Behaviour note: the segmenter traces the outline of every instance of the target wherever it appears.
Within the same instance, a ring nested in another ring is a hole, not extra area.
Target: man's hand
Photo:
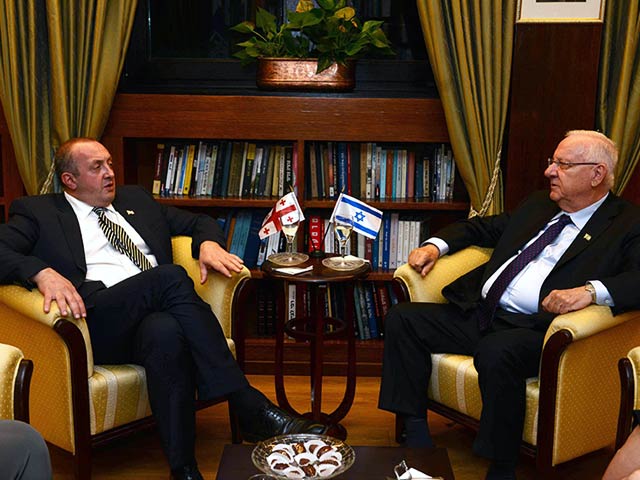
[[[199,254],[200,278],[201,285],[205,283],[208,277],[208,269],[210,268],[219,272],[228,277],[232,276],[232,272],[239,273],[242,269],[244,261],[241,258],[228,252],[220,246],[217,242],[211,241],[206,241],[201,244]]]
[[[67,316],[70,312],[76,320],[82,317],[86,317],[86,309],[83,301],[76,289],[70,281],[51,268],[45,268],[32,277],[32,281],[37,285],[38,289],[44,296],[44,300],[43,309],[45,313],[50,313],[51,302],[55,300],[62,315]]]
[[[544,310],[551,313],[562,314],[582,309],[592,303],[592,295],[582,286],[576,288],[561,290],[552,290],[546,298],[542,302],[542,306]]]
[[[434,245],[429,243],[421,247],[412,250],[408,258],[408,264],[423,277],[433,268],[440,255],[439,249]]]

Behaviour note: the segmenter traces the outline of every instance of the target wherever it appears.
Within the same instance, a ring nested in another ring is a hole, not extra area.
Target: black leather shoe
[[[171,476],[172,480],[204,480],[201,474],[196,465],[188,465],[171,471]]]
[[[288,413],[269,402],[262,406],[255,415],[250,416],[250,418],[242,418],[240,422],[243,438],[249,442],[258,442],[277,435],[302,433],[317,434],[326,434],[329,428],[329,426],[298,416],[295,416]]]

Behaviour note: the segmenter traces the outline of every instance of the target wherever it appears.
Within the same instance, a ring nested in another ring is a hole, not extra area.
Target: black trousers
[[[425,415],[427,408],[427,390],[431,373],[431,353],[453,353],[473,356],[483,403],[479,431],[474,443],[474,451],[479,455],[497,461],[516,461],[523,433],[526,402],[526,378],[538,375],[544,332],[527,327],[517,326],[520,321],[525,325],[530,323],[525,315],[499,311],[490,329],[484,333],[480,333],[476,321],[472,320],[457,307],[451,304],[401,303],[392,308],[385,318],[385,339],[381,387],[379,399],[379,408],[396,413],[420,417]]]
[[[101,364],[135,363],[145,366],[150,404],[158,425],[166,456],[172,469],[194,462],[195,424],[195,392],[203,400],[224,395],[247,387],[248,383],[228,348],[223,332],[209,305],[202,301],[195,291],[193,283],[183,268],[176,265],[161,265],[92,294],[85,301],[88,307],[87,316],[95,362]]]

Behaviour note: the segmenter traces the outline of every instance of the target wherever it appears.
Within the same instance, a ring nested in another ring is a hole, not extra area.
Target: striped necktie
[[[527,247],[517,256],[513,260],[498,276],[490,288],[484,300],[477,309],[475,313],[480,330],[483,331],[489,328],[501,297],[506,289],[515,277],[533,260],[541,253],[543,249],[554,241],[565,227],[572,222],[568,215],[564,214],[559,217],[558,221],[548,227],[532,244]]]
[[[127,256],[142,272],[154,268],[150,262],[134,243],[122,227],[108,219],[106,215],[106,208],[102,207],[94,207],[92,211],[97,215],[99,225],[110,243],[118,252]]]

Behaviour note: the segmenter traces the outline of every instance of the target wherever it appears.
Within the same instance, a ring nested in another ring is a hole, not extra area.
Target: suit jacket
[[[87,268],[79,224],[75,213],[63,194],[48,194],[17,199],[11,204],[9,222],[0,226],[0,283],[18,282],[29,288],[35,287],[29,279],[43,268],[50,267],[71,281],[83,298],[104,285],[100,282],[85,282]],[[209,216],[196,214],[158,203],[144,189],[134,186],[119,186],[112,205],[138,232],[153,252],[159,264],[172,263],[171,237],[177,235],[193,236],[192,255],[198,259],[200,244],[206,240],[214,240],[224,247],[225,241],[222,230],[216,221]]]
[[[640,308],[640,296],[637,291],[640,280],[640,209],[632,204],[610,194],[590,219],[544,281],[541,288],[539,303],[554,289],[567,289],[581,286],[590,280],[599,280],[606,286],[614,301],[614,313]],[[488,262],[458,279],[444,289],[443,293],[446,298],[466,311],[476,308],[481,299],[481,288],[489,277],[508,259],[515,254],[560,211],[557,205],[549,199],[548,192],[537,192],[527,199],[514,212],[483,218],[477,217],[450,225],[435,235],[447,242],[452,253],[471,245],[495,248]],[[536,315],[535,323],[548,324],[555,315],[542,312]]]

